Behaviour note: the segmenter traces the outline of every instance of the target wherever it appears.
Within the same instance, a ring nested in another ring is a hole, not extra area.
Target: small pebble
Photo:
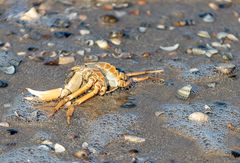
[[[4,88],[8,86],[8,83],[6,81],[0,80],[0,88]]]
[[[66,150],[65,147],[57,143],[54,145],[54,151],[57,153],[61,153],[65,151]]]
[[[72,33],[64,31],[57,31],[59,32],[54,32],[54,36],[57,38],[67,38],[71,36],[72,34]]]
[[[7,131],[10,135],[14,135],[18,133],[18,130],[11,128],[13,129],[7,129]]]

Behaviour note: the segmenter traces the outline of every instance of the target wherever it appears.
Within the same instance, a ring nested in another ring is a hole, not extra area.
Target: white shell
[[[145,142],[145,138],[143,138],[131,135],[124,135],[124,139],[127,141],[133,142],[136,143],[140,143]]]
[[[188,118],[190,121],[201,122],[207,122],[209,120],[209,116],[208,115],[201,112],[195,112],[191,114],[188,116]]]
[[[86,29],[82,29],[79,31],[81,35],[86,35],[90,34],[90,31]]]
[[[183,87],[177,91],[177,97],[183,100],[185,100],[189,97],[191,93],[192,87],[191,85],[188,85]]]
[[[14,74],[16,70],[14,66],[11,66],[7,67],[0,67],[0,71],[1,71],[7,74]]]
[[[59,63],[58,64],[62,65],[72,63],[76,60],[75,59],[73,56],[61,57],[60,55],[59,59]]]
[[[213,22],[215,21],[213,20],[215,20],[213,16],[209,14],[205,14],[207,15],[203,17],[203,21],[206,22],[210,23]]]
[[[54,145],[54,151],[57,153],[61,153],[65,151],[66,150],[65,147],[57,143]]]
[[[95,43],[100,47],[98,48],[105,49],[109,49],[109,45],[107,41],[103,40],[97,40]]]
[[[39,15],[34,7],[33,7],[25,13],[20,17],[20,20],[27,21],[35,21],[39,19],[40,17],[40,15]]]
[[[170,51],[168,52],[173,51],[179,48],[179,44],[174,44],[176,45],[166,47],[160,46],[160,50],[161,49],[165,51]]]
[[[196,34],[200,37],[207,38],[211,38],[210,34],[206,31],[200,31]]]

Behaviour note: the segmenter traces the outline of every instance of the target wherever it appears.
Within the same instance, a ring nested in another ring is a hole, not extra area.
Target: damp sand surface
[[[22,97],[29,95],[24,88],[32,88],[40,90],[62,87],[70,68],[75,65],[84,63],[83,57],[79,55],[75,56],[75,62],[67,65],[51,66],[44,65],[41,61],[36,62],[25,56],[21,56],[22,63],[17,67],[15,75],[8,75],[0,72],[0,79],[8,81],[9,86],[5,88],[0,88],[0,121],[7,121],[11,126],[7,128],[0,127],[0,162],[65,162],[82,161],[72,155],[82,148],[82,144],[86,142],[93,153],[90,158],[90,162],[130,162],[134,159],[128,154],[131,149],[138,149],[137,162],[174,162],[178,163],[189,162],[239,162],[239,158],[235,158],[230,152],[234,151],[240,151],[240,133],[227,128],[228,122],[238,128],[240,123],[240,104],[239,100],[240,92],[239,77],[240,53],[239,42],[233,43],[231,48],[234,58],[231,62],[237,66],[234,78],[218,73],[213,68],[215,64],[225,62],[217,57],[197,56],[186,54],[186,48],[211,41],[197,37],[197,32],[201,30],[212,32],[228,31],[239,36],[239,22],[233,14],[234,10],[239,11],[239,1],[229,8],[214,11],[207,6],[210,1],[191,0],[175,1],[160,0],[150,1],[141,7],[135,3],[130,7],[119,10],[113,10],[107,11],[97,7],[93,1],[80,1],[74,4],[68,3],[73,1],[55,1],[56,5],[50,4],[52,12],[49,16],[36,23],[24,24],[18,22],[16,15],[29,9],[35,1],[22,0],[20,4],[13,0],[6,3],[0,0],[1,23],[0,28],[0,40],[4,42],[10,42],[12,47],[8,50],[15,54],[22,51],[28,52],[28,47],[38,47],[37,52],[64,50],[76,52],[85,48],[92,48],[85,55],[99,55],[100,61],[108,62],[125,71],[134,71],[163,68],[165,70],[164,74],[155,76],[165,78],[165,85],[158,81],[147,81],[133,85],[127,89],[121,89],[103,96],[97,96],[78,107],[75,112],[70,126],[66,125],[65,109],[60,111],[49,119],[44,112],[34,109],[31,103],[24,101]],[[54,11],[65,15],[75,11],[79,14],[87,15],[85,22],[91,33],[88,39],[108,39],[109,31],[125,29],[129,33],[128,38],[125,38],[120,46],[125,51],[135,55],[129,59],[100,56],[104,51],[95,46],[89,47],[82,44],[79,30],[83,28],[79,20],[71,20],[71,27],[60,29],[74,34],[67,38],[48,37],[51,33],[48,28],[54,18]],[[195,19],[196,25],[183,27],[172,30],[160,30],[155,28],[161,21],[166,19],[166,23],[181,19],[181,13],[184,13],[184,18]],[[193,112],[199,111],[203,112],[206,104],[213,110],[209,115],[211,121],[207,124],[201,124],[189,121],[186,117]],[[107,26],[99,23],[99,17],[105,14],[115,14],[121,12],[126,12],[126,15],[120,18],[116,25]],[[43,140],[48,140],[62,145],[67,149],[64,153],[56,154],[51,150],[43,149],[39,147]],[[176,91],[182,87],[189,84],[193,85],[193,91],[188,100],[181,100],[176,97]],[[123,134],[133,135],[145,138],[145,143],[133,143],[124,141]],[[203,22],[198,14],[205,12],[213,12],[216,20],[212,23]],[[159,46],[171,46],[180,43],[180,48],[171,53],[159,49]],[[0,59],[2,66],[16,57],[10,55]],[[142,33],[137,30],[142,23],[148,24],[146,32]],[[30,34],[31,39],[19,40],[26,33]],[[190,68],[198,68],[198,73],[190,73]],[[132,15],[133,11],[140,9],[140,15]],[[143,57],[143,52],[150,52],[150,57]],[[164,112],[158,118],[155,112]],[[54,43],[53,47],[46,46],[49,42]],[[146,14],[147,10],[151,10],[151,17]],[[67,13],[62,11],[72,7]],[[214,83],[214,87],[209,87],[209,83]],[[20,33],[20,29],[26,30]]]

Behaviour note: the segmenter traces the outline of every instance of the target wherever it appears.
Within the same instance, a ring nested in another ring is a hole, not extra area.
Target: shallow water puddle
[[[204,105],[207,105],[203,103],[196,103],[188,105],[186,104],[166,104],[161,106],[165,113],[166,117],[166,122],[165,127],[170,130],[174,131],[183,136],[185,136],[195,140],[196,143],[203,149],[205,153],[210,154],[228,154],[232,151],[228,148],[230,148],[228,144],[228,135],[230,131],[227,127],[227,123],[232,123],[233,127],[239,125],[240,121],[240,113],[239,108],[235,107],[230,104],[222,102],[213,102],[206,104],[211,108],[211,112],[208,113],[209,121],[204,123],[190,121],[188,118],[189,115],[194,112],[204,112],[205,110]]]

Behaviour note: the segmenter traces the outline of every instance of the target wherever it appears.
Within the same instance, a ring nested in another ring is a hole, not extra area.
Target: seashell
[[[239,40],[235,35],[231,34],[227,34],[227,36],[226,37],[231,40],[234,41],[238,42]]]
[[[54,148],[54,152],[57,153],[61,153],[66,151],[65,147],[60,144],[56,143],[53,148]]]
[[[118,22],[120,20],[118,18],[113,15],[104,15],[100,17],[100,19],[101,23],[105,24],[112,25]]]
[[[234,64],[228,63],[221,63],[216,66],[215,67],[216,70],[222,73],[227,75],[228,74],[232,73],[236,67]]]
[[[198,68],[192,68],[188,71],[191,73],[195,74],[200,72]]]
[[[196,34],[200,37],[207,38],[211,38],[210,34],[206,31],[200,31]]]
[[[10,127],[9,123],[5,122],[0,122],[0,127]]]
[[[122,43],[122,39],[120,38],[111,38],[110,41],[115,45],[120,45]]]
[[[158,117],[164,114],[164,112],[162,111],[156,111],[155,114],[156,117]]]
[[[6,74],[13,74],[17,71],[16,70],[14,66],[2,67],[0,65],[0,71],[4,72]]]
[[[228,61],[233,59],[233,56],[231,52],[223,52],[221,55],[223,59]]]
[[[83,149],[81,150],[80,150],[74,153],[73,156],[75,156],[75,157],[80,159],[87,160],[89,159],[90,152],[89,149]]]
[[[204,112],[205,114],[209,114],[212,113],[212,108],[210,106],[206,105],[204,105]]]
[[[188,116],[188,119],[191,121],[199,122],[203,123],[204,122],[208,122],[209,118],[210,117],[206,114],[201,112],[195,112],[191,114]]]
[[[140,143],[145,142],[145,138],[143,138],[131,135],[124,135],[124,139],[127,141],[136,143]]]
[[[212,2],[207,5],[214,10],[218,10],[219,8],[219,6],[215,3]]]
[[[188,48],[187,51],[188,54],[199,55],[205,55],[207,51],[201,48]]]
[[[73,56],[69,56],[65,57],[60,56],[58,62],[59,65],[62,65],[72,63],[76,60],[75,59]]]
[[[139,32],[143,33],[146,32],[147,28],[148,27],[138,27]]]
[[[192,91],[192,86],[190,85],[186,85],[188,86],[185,86],[178,90],[176,95],[179,99],[186,100],[188,99]]]
[[[202,18],[203,21],[206,22],[210,23],[215,21],[214,17],[212,13],[202,13],[204,14],[199,14],[199,17]]]
[[[35,21],[39,19],[40,17],[40,16],[37,12],[37,10],[33,7],[25,13],[20,17],[20,20],[27,21]]]
[[[211,58],[212,56],[213,55],[218,53],[218,50],[216,49],[208,49],[205,54],[207,57]]]
[[[97,62],[99,59],[99,57],[95,55],[87,55],[85,56],[84,57],[84,62]]]
[[[59,88],[45,91],[39,91],[33,90],[29,88],[26,88],[28,92],[32,94],[33,95],[37,96],[41,101],[50,101],[56,99],[61,95],[62,89],[63,88]],[[30,100],[30,101],[34,99],[30,97],[25,97],[26,100]]]
[[[195,21],[191,19],[187,19],[185,20],[181,20],[174,23],[175,26],[178,27],[190,26],[195,25]]]
[[[110,48],[110,47],[107,41],[103,40],[98,40],[95,42],[98,46],[98,47],[105,50]]]
[[[222,44],[219,42],[212,42],[211,45],[212,46],[216,48],[230,49],[231,47],[231,45],[229,44]]]
[[[179,48],[179,44],[175,44],[175,45],[167,47],[160,46],[160,50],[161,49],[165,51],[169,51],[167,52],[173,51]]]
[[[49,140],[43,140],[45,141],[41,142],[41,144],[50,146],[50,148],[53,144],[54,143]]]
[[[217,39],[219,39],[220,40],[226,38],[228,34],[229,33],[224,32],[221,32],[217,33],[217,37],[216,35]]]
[[[168,26],[160,24],[159,25],[158,24],[156,28],[158,29],[165,30],[174,30],[176,28],[172,26]]]
[[[86,35],[90,34],[90,31],[86,29],[82,29],[79,31],[81,35]]]

